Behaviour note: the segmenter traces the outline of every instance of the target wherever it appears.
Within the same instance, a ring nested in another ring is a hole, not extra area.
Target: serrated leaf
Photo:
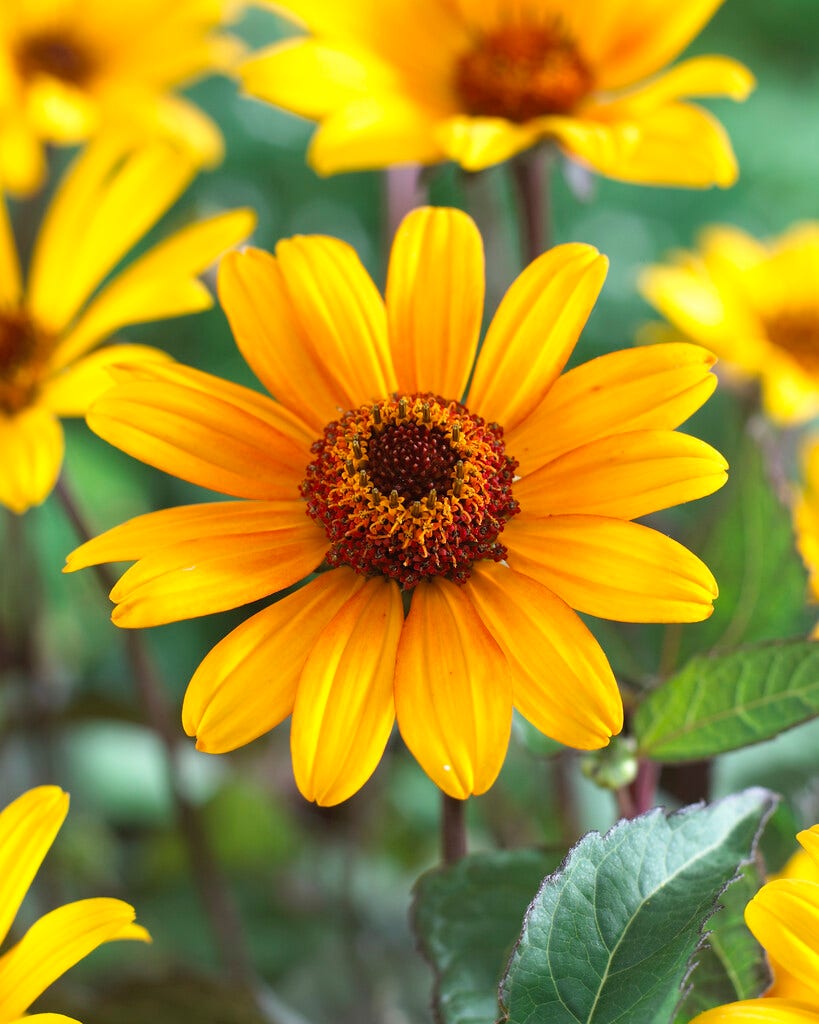
[[[696,657],[649,695],[635,714],[633,726],[641,755],[663,763],[702,759],[768,739],[787,729],[819,716],[819,643],[797,640],[743,649],[726,654]]]
[[[696,955],[697,962],[686,983],[688,992],[677,1014],[675,1024],[686,1024],[700,1012],[733,1001],[756,998],[770,985],[772,979],[764,951],[744,923],[744,909],[764,881],[755,865],[748,865],[719,899],[723,906],[708,923],[709,933],[707,943]]]
[[[631,821],[621,821],[605,837],[590,832],[571,852],[561,870],[545,881],[528,911],[521,936],[501,986],[502,1020],[518,1024],[662,1024],[672,1018],[690,960],[702,940],[703,926],[716,908],[718,897],[742,864],[752,857],[759,833],[777,798],[767,790],[753,789],[707,806],[690,807],[667,818],[660,808]]]
[[[503,969],[519,932],[524,912],[536,893],[544,876],[554,870],[562,857],[531,850],[518,850],[475,854],[452,866],[429,872],[421,877],[416,885],[413,918],[421,949],[436,974],[434,1002],[438,1020],[446,1024],[489,1024],[497,1015],[497,987]]]

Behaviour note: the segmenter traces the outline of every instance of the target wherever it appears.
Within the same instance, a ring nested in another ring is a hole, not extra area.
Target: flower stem
[[[387,231],[386,246],[388,252],[398,226],[406,214],[426,201],[426,189],[421,179],[422,171],[420,166],[412,164],[393,167],[385,170],[386,217],[386,227]]]
[[[465,856],[467,851],[465,814],[466,806],[466,801],[454,798],[442,792],[441,819],[441,844],[442,860],[445,865],[454,864]]]
[[[547,147],[536,147],[525,152],[510,162],[515,183],[520,229],[521,250],[527,266],[551,246],[551,219],[550,186],[551,158]]]
[[[175,732],[171,723],[169,705],[162,685],[141,635],[137,630],[123,630],[126,653],[143,711],[148,723],[161,742],[164,751],[167,779],[181,836],[186,847],[195,883],[224,969],[231,981],[250,992],[255,989],[255,977],[240,918],[211,848],[202,817],[195,805],[188,800],[181,785]],[[63,476],[56,485],[55,492],[78,537],[84,542],[93,537]],[[93,567],[106,596],[117,580],[107,565],[98,565]]]

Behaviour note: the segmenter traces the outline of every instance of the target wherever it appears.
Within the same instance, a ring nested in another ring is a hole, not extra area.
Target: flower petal
[[[395,682],[395,702],[399,727],[405,743],[430,777],[445,793],[459,799],[485,792],[494,783],[505,758],[511,728],[512,708],[511,672],[505,655],[471,604],[463,589],[439,577],[429,583],[421,583],[413,592],[411,605],[398,648]]]
[[[56,415],[61,417],[84,416],[92,403],[114,384],[114,378],[107,370],[112,364],[125,362],[131,364],[163,362],[169,361],[170,357],[163,351],[144,345],[125,344],[108,346],[91,354],[46,382],[39,395],[40,403]]]
[[[600,291],[609,263],[594,247],[582,244],[567,244],[555,247],[539,257],[525,269],[507,291],[491,323],[479,356],[467,403],[474,412],[511,430],[541,402],[569,358]]]
[[[607,660],[597,641],[580,619],[563,601],[542,585],[502,564],[483,562],[475,565],[473,575],[464,590],[488,630],[501,646],[512,671],[514,705],[529,721],[547,735],[567,745],[581,749],[595,749],[606,745],[612,735],[620,732],[623,722],[622,702],[616,682]]]
[[[766,997],[732,1003],[706,1011],[694,1017],[690,1024],[819,1024],[819,1010],[815,1010],[806,1005],[790,1000]]]
[[[27,791],[0,812],[0,943],[5,939],[17,912],[44,858],[51,846],[67,814],[69,802],[69,796],[56,786],[42,786]]]
[[[64,437],[61,424],[48,410],[39,406],[31,406],[11,418],[0,413],[0,450],[3,454],[0,469],[0,503],[20,514],[45,500],[51,492],[59,475],[64,455]]]
[[[515,496],[528,515],[538,518],[551,515],[584,514],[632,520],[653,512],[702,497],[720,488],[727,480],[727,462],[714,448],[699,439],[674,431],[646,430],[604,437],[565,454],[515,484]]]
[[[395,717],[393,686],[396,653],[403,622],[402,594],[395,582],[375,576],[351,597],[316,638],[300,676],[291,727],[291,749],[296,782],[303,796],[324,806],[332,806],[350,797],[362,787],[378,765],[390,735]]]
[[[426,207],[412,212],[404,219],[395,236],[390,256],[386,293],[390,340],[399,389],[407,394],[426,390],[459,401],[465,390],[476,354],[483,313],[484,287],[484,255],[481,237],[473,220],[459,210]]]
[[[618,118],[628,119],[680,99],[699,97],[727,97],[739,101],[745,100],[755,86],[755,78],[744,65],[728,57],[714,56],[700,56],[679,63],[666,72],[622,97],[611,102],[601,104],[598,109],[605,112],[606,119],[614,119],[615,110]]]
[[[88,413],[88,424],[95,433],[138,459],[195,484],[237,497],[287,500],[295,498],[309,458],[308,446],[296,442],[292,425],[275,404],[250,391],[184,367],[166,367],[168,380],[159,378],[160,366],[156,364],[126,374],[126,378],[103,394]]]
[[[718,379],[710,371],[716,358],[700,347],[683,343],[668,343],[609,353],[576,367],[559,377],[542,403],[520,424],[507,434],[507,448],[520,462],[519,473],[523,477],[560,455],[603,437],[634,430],[676,428],[696,411],[713,392]]]
[[[747,905],[745,911],[746,924],[756,938],[776,961],[786,965],[788,972],[809,987],[819,997],[819,883],[800,879],[780,879],[765,884]]]
[[[343,567],[321,575],[310,583],[248,619],[215,646],[198,667],[187,688],[182,709],[182,723],[187,734],[197,738],[197,749],[210,753],[224,753],[250,742],[277,725],[292,712],[300,676],[307,658],[321,633],[334,617],[365,585],[364,578]]]
[[[33,1001],[60,976],[104,942],[125,938],[151,941],[146,931],[133,925],[135,913],[132,907],[120,900],[99,898],[75,902],[48,913],[32,925],[20,941],[0,959],[0,1019],[7,1020],[23,1014]]]
[[[476,172],[505,161],[534,145],[541,138],[541,132],[535,123],[518,124],[502,118],[486,117],[477,117],[457,115],[435,125],[434,133],[441,150],[441,156],[456,162],[467,171]]]
[[[596,516],[576,515],[537,519],[522,515],[508,522],[502,537],[509,550],[509,563],[515,569],[538,580],[576,610],[603,618],[627,622],[693,622],[711,616],[718,588],[708,568],[686,548],[659,532],[636,523]]]

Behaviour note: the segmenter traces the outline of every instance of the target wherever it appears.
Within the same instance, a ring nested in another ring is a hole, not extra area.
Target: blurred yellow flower
[[[135,913],[131,906],[117,899],[96,898],[77,901],[46,914],[30,927],[20,940],[0,957],[0,1024],[77,1024],[63,1015],[48,1013],[27,1015],[28,1007],[59,977],[103,943],[123,939],[150,941],[147,930],[134,923]],[[17,912],[68,811],[69,796],[56,786],[43,786],[28,791],[0,812],[0,942],[5,940]]]
[[[653,266],[645,272],[640,285],[645,296],[671,323],[675,337],[683,336],[709,346],[724,362],[726,370],[741,380],[759,380],[765,412],[778,424],[789,425],[805,421],[819,414],[819,222],[799,224],[768,243],[759,242],[735,227],[715,226],[703,232],[697,252],[678,252],[669,264]]]
[[[192,678],[183,706],[183,724],[202,750],[220,753],[248,743],[292,714],[291,745],[296,782],[306,798],[333,805],[357,791],[375,770],[396,720],[409,749],[440,788],[457,799],[489,789],[504,762],[514,705],[533,725],[571,747],[600,748],[622,727],[621,699],[605,655],[573,609],[623,621],[695,621],[709,616],[717,589],[709,570],[683,546],[631,519],[710,493],[724,483],[726,463],[712,447],[674,431],[713,391],[712,356],[696,346],[680,345],[616,352],[561,374],[603,284],[608,262],[592,246],[560,245],[532,262],[505,294],[476,359],[485,296],[482,240],[472,220],[460,211],[428,208],[410,213],[395,235],[384,302],[353,250],[338,240],[315,236],[281,241],[274,256],[256,249],[227,255],[220,265],[219,295],[245,359],[278,401],[185,367],[166,363],[119,371],[119,384],[88,413],[91,429],[130,454],[189,481],[245,500],[183,507],[142,516],[92,540],[68,557],[68,571],[103,561],[136,560],[112,591],[117,625],[147,627],[234,607],[294,586],[319,568],[319,576],[243,623],[211,651]]]
[[[237,210],[188,226],[157,245],[109,280],[109,275],[182,193],[195,174],[195,166],[165,142],[130,150],[111,137],[94,142],[66,173],[44,218],[34,248],[25,288],[10,221],[0,192],[0,485],[0,504],[20,513],[43,501],[53,488],[61,467],[64,442],[59,416],[83,416],[93,399],[112,382],[105,368],[111,361],[154,361],[168,358],[158,350],[140,345],[116,345],[88,353],[121,327],[210,308],[214,299],[197,278],[220,254],[252,231],[254,220],[251,211]]]
[[[748,904],[745,913],[746,924],[769,955],[774,973],[774,984],[764,997],[725,1005],[698,1015],[690,1024],[817,1024],[819,1020],[819,824],[796,836],[805,851],[792,858],[782,875],[764,885]]]
[[[793,516],[797,545],[803,561],[808,571],[808,579],[810,594],[814,601],[819,601],[819,438],[814,436],[805,446],[802,459],[803,471],[803,481],[796,491],[796,499],[794,503]],[[816,625],[812,634],[815,639],[819,639],[819,625]]]
[[[201,76],[233,67],[241,51],[238,41],[218,32],[234,3],[230,0],[67,0],[0,0],[0,187],[14,194],[26,194],[40,187],[45,177],[44,144],[77,144],[108,128],[131,133],[135,142],[159,136],[173,140],[202,165],[220,161],[223,141],[219,129],[200,109],[173,91]]]
[[[310,147],[309,160],[318,173],[453,160],[472,172],[500,162],[544,140],[553,140],[569,155],[604,175],[636,183],[700,187],[733,184],[737,175],[736,162],[724,129],[708,112],[684,100],[699,96],[747,97],[754,79],[743,65],[722,56],[697,57],[665,70],[706,23],[723,0],[679,0],[672,4],[649,0],[386,0],[267,0],[275,10],[301,21],[312,35],[307,39],[289,40],[248,59],[239,70],[248,93],[321,123]]]

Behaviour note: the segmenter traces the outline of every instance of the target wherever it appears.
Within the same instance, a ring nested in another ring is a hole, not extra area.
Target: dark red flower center
[[[314,459],[300,490],[307,501],[307,513],[325,529],[330,545],[326,561],[332,566],[347,565],[365,576],[383,575],[398,581],[404,589],[412,589],[422,580],[441,575],[459,584],[469,579],[473,563],[479,559],[503,560],[508,552],[499,539],[506,522],[519,510],[511,491],[517,462],[506,455],[502,428],[486,422],[459,403],[426,393],[398,397],[351,411],[326,426],[323,438],[313,444]]]
[[[38,329],[23,312],[0,311],[0,412],[8,414],[16,413],[29,404],[35,394],[54,346],[53,338]]]
[[[510,25],[480,38],[473,49],[462,56],[456,67],[455,90],[467,113],[476,116],[498,117],[520,123],[541,116],[569,113],[593,88],[593,76],[572,38],[559,26],[532,26]]]
[[[25,78],[32,78],[39,74],[46,74],[74,85],[82,86],[92,76],[96,63],[91,53],[76,41],[65,35],[55,31],[43,31],[24,38],[16,49],[16,61],[21,75]]]
[[[805,308],[787,309],[769,316],[764,320],[768,336],[773,344],[787,352],[803,369],[812,374],[819,374],[819,308],[812,306]]]

